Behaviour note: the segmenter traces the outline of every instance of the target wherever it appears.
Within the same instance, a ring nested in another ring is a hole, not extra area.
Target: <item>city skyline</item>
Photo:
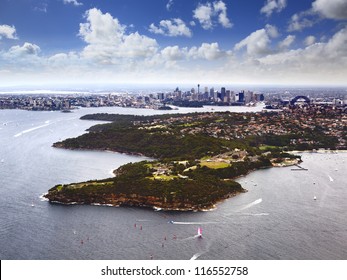
[[[99,0],[29,0],[25,1],[1,1],[0,7],[0,82],[2,87],[46,85],[115,84],[210,84],[311,85],[346,85],[347,67],[347,0],[310,0],[298,1],[284,0],[238,1],[234,0],[200,1],[167,0],[145,1],[127,0],[113,1]]]

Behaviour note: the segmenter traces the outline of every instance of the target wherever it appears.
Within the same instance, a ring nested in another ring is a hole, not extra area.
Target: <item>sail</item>
[[[200,227],[198,229],[198,235],[201,236],[202,235],[202,231]]]

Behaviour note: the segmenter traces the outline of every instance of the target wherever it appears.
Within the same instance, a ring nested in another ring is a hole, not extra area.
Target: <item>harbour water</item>
[[[128,162],[140,161],[147,158],[115,153],[95,151],[72,151],[53,148],[52,144],[58,140],[81,135],[87,128],[99,122],[78,120],[81,115],[99,112],[148,115],[168,112],[140,109],[110,108],[78,109],[74,113],[46,112],[32,112],[17,110],[0,110],[0,259],[190,259],[347,259],[347,187],[346,183],[347,153],[304,153],[301,166],[309,170],[293,172],[290,168],[274,168],[256,171],[237,180],[249,191],[220,203],[215,211],[176,213],[126,207],[108,207],[81,205],[70,206],[51,204],[40,197],[56,184],[76,182],[84,180],[112,177],[112,170]],[[194,111],[211,110],[211,108],[198,109],[181,109],[169,113],[182,113]],[[261,110],[257,108],[232,107],[231,110]],[[202,229],[203,238],[196,238],[199,225]],[[231,109],[221,107],[214,110]]]

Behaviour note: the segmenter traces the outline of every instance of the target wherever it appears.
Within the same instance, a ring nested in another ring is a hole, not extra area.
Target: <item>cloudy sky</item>
[[[127,83],[166,84],[179,84],[200,83],[204,85],[213,84],[316,85],[347,85],[347,0],[219,0],[213,1],[183,0],[0,0],[0,86],[59,84],[69,85],[80,84],[123,84]]]

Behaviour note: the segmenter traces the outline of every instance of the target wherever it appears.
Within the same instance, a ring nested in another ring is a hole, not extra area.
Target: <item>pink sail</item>
[[[202,236],[202,231],[200,227],[198,229],[198,236],[202,237],[200,236]]]

